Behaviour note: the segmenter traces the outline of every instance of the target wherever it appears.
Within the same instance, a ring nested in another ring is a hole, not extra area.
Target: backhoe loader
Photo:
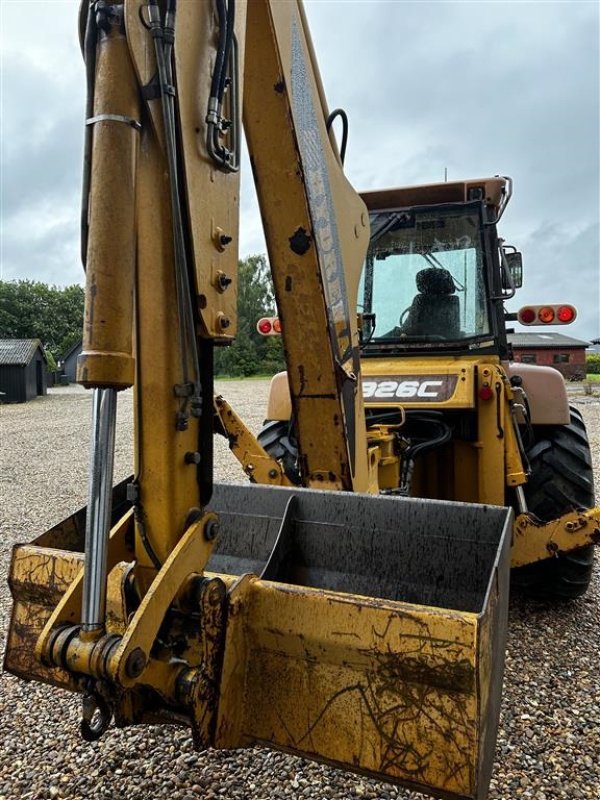
[[[96,740],[111,726],[172,723],[189,726],[197,748],[274,747],[445,798],[485,798],[493,763],[505,648],[512,512],[506,507],[382,495],[380,471],[398,462],[399,422],[366,423],[362,394],[359,330],[354,308],[370,235],[369,208],[345,178],[301,3],[267,0],[199,2],[90,0],[81,7],[80,30],[88,87],[81,228],[86,290],[83,350],[78,365],[78,381],[93,392],[88,506],[14,551],[8,579],[14,600],[4,667],[22,678],[41,681],[82,694],[81,735]],[[286,339],[286,357],[304,489],[293,487],[282,465],[259,446],[223,398],[213,402],[213,347],[235,337],[240,145],[243,119]],[[115,417],[118,392],[133,386],[135,475],[113,489]],[[213,485],[213,436],[225,432],[256,485]],[[492,391],[509,391],[493,372]],[[511,426],[489,413],[488,424]]]
[[[358,312],[361,322],[360,357],[369,449],[379,449],[378,488],[388,495],[507,505],[515,510],[511,556],[513,583],[535,597],[555,602],[576,598],[586,593],[592,574],[595,545],[600,535],[600,508],[594,508],[592,460],[581,413],[569,406],[564,380],[557,369],[513,362],[505,323],[516,320],[525,325],[569,324],[576,319],[576,309],[568,303],[527,306],[512,315],[504,307],[522,284],[522,255],[499,237],[497,225],[512,195],[512,180],[497,177],[362,193],[370,213],[371,235],[358,293]],[[285,372],[272,379],[265,424],[257,438],[263,449],[283,466],[292,484],[308,484]],[[275,325],[287,337],[287,318],[284,312]],[[257,326],[265,335],[274,332],[270,318]]]

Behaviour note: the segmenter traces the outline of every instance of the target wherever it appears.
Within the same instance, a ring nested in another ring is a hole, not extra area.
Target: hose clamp
[[[141,130],[142,126],[140,122],[130,117],[116,114],[100,114],[86,120],[86,126],[94,125],[99,122],[108,121],[113,121],[126,124],[132,127],[136,130]]]

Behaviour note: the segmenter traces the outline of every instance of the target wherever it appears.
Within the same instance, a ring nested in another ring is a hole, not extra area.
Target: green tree
[[[216,373],[222,375],[247,376],[259,373],[274,373],[284,368],[283,348],[280,336],[262,336],[256,329],[256,323],[262,316],[273,316],[276,312],[274,293],[270,272],[264,255],[255,255],[239,262],[238,269],[238,331],[235,343],[228,347],[217,348],[215,362]]]
[[[64,352],[81,338],[83,324],[84,290],[80,285],[74,285],[65,287],[49,286],[41,282],[26,280],[17,281],[0,281],[0,338],[39,338],[47,351],[58,361]]]

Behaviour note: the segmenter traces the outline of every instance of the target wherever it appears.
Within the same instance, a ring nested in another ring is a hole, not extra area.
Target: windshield
[[[372,213],[371,218],[371,242],[359,289],[359,311],[366,315],[363,328],[363,340],[366,344],[375,342],[407,344],[441,341],[455,341],[484,336],[490,334],[482,247],[480,204],[464,204],[459,206],[397,210]]]

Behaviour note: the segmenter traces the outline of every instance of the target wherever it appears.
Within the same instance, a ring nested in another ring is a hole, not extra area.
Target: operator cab
[[[366,193],[362,195],[370,211],[371,240],[358,292],[359,313],[362,317],[362,336],[363,354],[368,356],[388,352],[419,350],[465,351],[498,350],[498,339],[503,329],[492,301],[502,300],[501,259],[495,225],[508,201],[507,179],[495,178],[486,180],[443,184],[381,192]]]

